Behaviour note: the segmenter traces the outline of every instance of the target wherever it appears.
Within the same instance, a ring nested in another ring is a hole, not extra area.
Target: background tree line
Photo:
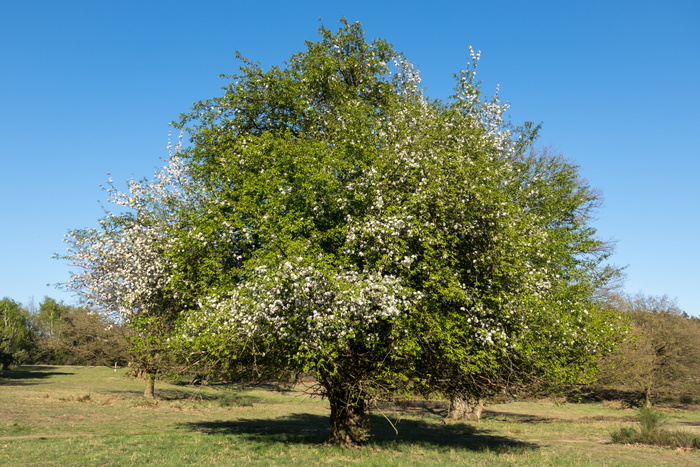
[[[595,379],[589,387],[605,397],[631,397],[631,403],[648,406],[668,398],[683,402],[698,402],[700,396],[700,319],[689,315],[682,310],[670,298],[641,295],[629,296],[614,294],[608,300],[609,307],[620,314],[620,330],[625,334],[618,348],[599,361]],[[144,339],[136,337],[132,330],[86,308],[65,304],[47,296],[37,307],[25,306],[5,296],[0,302],[0,370],[23,364],[80,365],[126,365],[133,361],[139,350],[143,351]],[[478,418],[481,400],[471,401],[468,412],[451,415],[460,418]],[[167,366],[165,362],[168,358],[160,356],[161,369]],[[476,405],[477,413],[471,412]]]
[[[127,353],[129,333],[128,329],[87,308],[68,305],[46,296],[36,309],[24,306],[6,296],[0,302],[0,371],[13,365],[26,364],[89,365],[125,365],[130,360]]]

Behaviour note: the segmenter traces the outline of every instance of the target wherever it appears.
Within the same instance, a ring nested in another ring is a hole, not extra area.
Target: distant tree
[[[58,302],[54,299],[46,296],[40,304],[36,320],[41,330],[41,332],[50,337],[54,335],[63,315],[70,310],[70,307]]]
[[[691,319],[671,300],[666,296],[658,297],[638,295],[621,301],[621,309],[629,319],[631,330],[617,351],[611,354],[603,360],[598,378],[598,383],[639,391],[645,407],[651,407],[655,395],[660,393],[679,394],[696,392],[698,388],[698,374],[700,374],[700,324],[695,320]]]
[[[29,354],[33,345],[33,337],[29,321],[29,317],[27,312],[18,302],[6,297],[0,300],[0,372],[9,366],[16,363],[21,363],[28,358]]]
[[[110,322],[98,313],[94,313],[86,308],[67,305],[58,302],[52,298],[46,297],[40,305],[36,328],[39,336],[37,343],[41,355],[40,360],[44,363],[78,365],[103,365],[110,366],[116,363],[120,365],[126,365],[129,360],[127,349],[128,330],[118,323]]]

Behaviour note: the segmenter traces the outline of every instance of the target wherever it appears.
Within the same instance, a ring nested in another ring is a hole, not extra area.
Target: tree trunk
[[[651,395],[652,397],[651,391],[651,387],[646,387],[644,391],[644,398],[643,407],[647,408],[651,408],[652,406]]]
[[[486,401],[482,398],[474,398],[470,397],[466,398],[455,396],[450,399],[450,406],[446,418],[454,420],[460,420],[479,421]]]
[[[363,396],[345,388],[338,388],[324,384],[326,388],[326,395],[330,403],[331,412],[330,417],[330,443],[343,446],[356,446],[366,441],[369,436],[369,421],[365,418],[366,406],[366,401]]]
[[[154,390],[155,377],[156,375],[152,373],[146,373],[145,377],[146,385],[144,393],[144,397],[151,399],[155,399],[155,388]]]

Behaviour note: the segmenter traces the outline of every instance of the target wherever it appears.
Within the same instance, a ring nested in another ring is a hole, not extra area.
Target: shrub
[[[624,427],[610,434],[613,443],[624,444],[643,444],[690,449],[700,449],[700,437],[686,431],[678,430],[669,430],[661,428],[668,422],[666,416],[662,413],[655,411],[650,408],[641,408],[637,416],[639,424],[639,430],[632,427]]]
[[[679,400],[680,403],[686,405],[699,404],[700,402],[700,397],[697,397],[689,394],[685,394],[680,397]]]
[[[643,407],[639,409],[637,417],[643,435],[652,434],[660,430],[667,422],[665,414],[647,407]]]
[[[623,427],[616,431],[611,434],[612,442],[619,444],[631,444],[636,443],[639,438],[639,434],[635,428],[629,427]]]
[[[225,393],[218,398],[218,403],[220,407],[241,406],[251,406],[252,402],[250,398],[233,393]]]

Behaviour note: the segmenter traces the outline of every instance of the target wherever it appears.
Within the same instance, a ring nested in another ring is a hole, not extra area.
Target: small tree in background
[[[36,319],[38,325],[43,335],[50,337],[54,336],[61,322],[63,315],[70,311],[70,307],[61,303],[50,297],[44,297],[43,301],[40,303],[38,312]]]
[[[37,361],[44,363],[75,365],[101,365],[110,366],[115,364],[126,365],[128,361],[126,329],[119,324],[108,321],[105,317],[86,308],[66,305],[46,296],[39,307],[39,311],[35,319],[35,326],[39,337],[37,341],[38,352]]]
[[[654,395],[662,392],[678,395],[697,392],[697,376],[700,372],[700,326],[696,320],[690,319],[676,304],[666,296],[660,297],[638,295],[622,300],[620,307],[630,322],[631,330],[616,352],[611,354],[602,362],[598,380],[600,384],[615,386],[639,391],[643,401],[643,407],[652,407]]]
[[[14,364],[19,364],[27,360],[34,345],[34,336],[30,324],[28,312],[18,302],[6,297],[0,300],[0,372]]]

